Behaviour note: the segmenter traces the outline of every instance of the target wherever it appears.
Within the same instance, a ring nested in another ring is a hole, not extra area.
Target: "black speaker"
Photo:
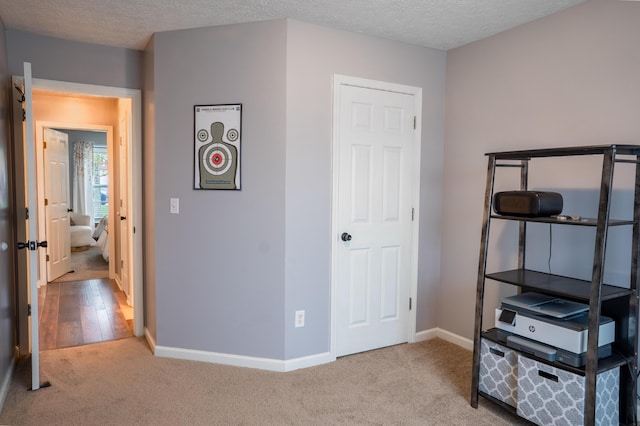
[[[562,212],[563,204],[563,200],[561,194],[553,192],[531,191],[507,191],[494,194],[493,207],[496,214],[503,215],[537,217],[557,215]]]

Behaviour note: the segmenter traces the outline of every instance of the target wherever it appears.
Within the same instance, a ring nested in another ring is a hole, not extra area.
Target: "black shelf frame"
[[[596,381],[599,370],[599,361],[597,357],[600,316],[603,302],[612,301],[622,307],[623,311],[617,319],[623,333],[616,332],[616,348],[620,353],[620,372],[620,391],[619,400],[620,424],[636,425],[637,419],[636,407],[637,397],[636,379],[638,375],[637,355],[638,341],[638,292],[640,245],[640,145],[599,145],[593,146],[555,148],[487,153],[488,161],[482,232],[477,280],[471,403],[473,407],[478,407],[479,390],[480,342],[483,335],[482,326],[485,282],[487,278],[516,286],[525,290],[535,290],[589,302],[589,318],[586,363],[583,372],[585,379],[585,406],[584,417],[585,425],[595,425]],[[594,155],[602,156],[602,167],[597,218],[571,219],[553,217],[539,218],[516,216],[504,216],[492,214],[492,206],[496,169],[502,167],[520,167],[520,190],[528,190],[528,172],[530,160],[536,158]],[[587,281],[529,270],[525,269],[526,226],[529,221],[574,226],[588,226],[595,227],[594,255],[591,281]],[[631,225],[632,231],[631,271],[629,289],[604,284],[603,279],[607,235],[609,226]],[[518,264],[516,269],[488,274],[486,272],[490,225],[492,219],[519,221]],[[635,165],[633,220],[612,220],[609,216],[615,163],[630,163]],[[573,370],[563,365],[558,367],[569,371]]]
[[[490,219],[501,219],[513,221],[532,222],[555,224],[581,226],[592,227],[596,227],[598,223],[596,218],[565,219],[554,217],[530,217],[516,216],[498,215],[492,214]],[[608,225],[609,227],[614,226],[618,226],[633,225],[635,221],[631,220],[610,219]]]
[[[629,359],[621,354],[615,352],[607,357],[598,359],[597,373],[601,373],[616,367],[626,366]],[[585,367],[576,367],[556,361],[549,361],[543,358],[538,357],[531,354],[526,354],[527,357],[535,360],[538,362],[552,366],[559,369],[565,370],[580,376],[585,376]],[[497,343],[505,347],[509,347],[506,337],[513,334],[497,328],[493,328],[486,331],[482,332],[482,337],[487,340]]]
[[[559,275],[546,273],[525,269],[516,269],[494,273],[486,274],[486,278],[521,287],[531,291],[539,291],[561,297],[565,297],[585,302],[590,301],[590,282],[585,280],[578,279]],[[632,290],[625,288],[611,285],[603,284],[601,292],[601,300],[603,301],[626,296],[632,294]]]

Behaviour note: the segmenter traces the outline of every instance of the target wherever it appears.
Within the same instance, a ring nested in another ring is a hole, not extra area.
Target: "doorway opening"
[[[110,164],[122,164],[109,172],[113,185],[108,185],[109,215],[113,222],[109,228],[113,237],[109,245],[109,277],[106,281],[127,292],[125,302],[132,312],[133,335],[141,337],[144,333],[143,311],[142,252],[142,181],[141,94],[140,90],[37,79],[32,79],[33,100],[36,104],[33,109],[34,119],[43,127],[47,125],[52,128],[79,130],[99,130],[107,133]],[[33,324],[21,312],[18,328],[20,332],[19,347],[20,353],[30,353],[35,347],[26,333]],[[31,275],[37,277],[38,285],[46,285],[46,268],[41,267],[41,259],[37,259],[38,271]],[[45,219],[44,197],[38,200],[37,213],[38,226]],[[110,109],[89,109],[91,103],[110,103],[114,107]],[[27,306],[30,295],[19,291],[18,302]],[[27,284],[21,283],[18,288],[30,288]],[[39,180],[44,174],[40,172],[36,174]],[[47,235],[45,231],[37,235]],[[116,233],[122,237],[116,239]],[[119,187],[116,182],[123,182]]]
[[[119,181],[112,176],[120,164],[113,159],[113,126],[74,124],[36,121],[36,147],[44,147],[42,156],[38,148],[38,158],[42,159],[44,181],[38,192],[45,200],[44,216],[39,218],[48,242],[47,253],[41,253],[41,276],[43,280],[38,289],[40,334],[40,350],[46,350],[81,345],[129,337],[133,335],[133,307],[129,305],[121,272],[113,267],[114,255],[122,255],[113,248],[114,232],[109,233],[109,218],[114,216],[113,203],[108,203],[117,193],[112,186]],[[62,214],[68,214],[69,231],[59,232],[62,226],[52,226],[51,210],[57,204],[52,199],[62,198]],[[62,161],[50,161],[55,141],[63,141]],[[38,105],[38,92],[34,92],[34,102]],[[70,256],[67,262],[61,260],[66,255]],[[53,267],[55,259],[61,267]]]

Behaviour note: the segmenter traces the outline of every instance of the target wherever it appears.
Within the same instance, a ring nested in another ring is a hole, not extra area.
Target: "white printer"
[[[496,309],[495,322],[497,328],[531,340],[531,347],[540,347],[535,342],[551,346],[556,351],[545,351],[545,358],[551,361],[560,361],[573,366],[579,367],[585,365],[588,336],[588,305],[533,292],[530,292],[504,298],[500,309]],[[601,316],[600,321],[598,341],[599,348],[598,357],[605,357],[611,355],[611,345],[615,337],[615,322],[610,318]],[[512,339],[514,349],[527,350],[527,343],[521,339]]]

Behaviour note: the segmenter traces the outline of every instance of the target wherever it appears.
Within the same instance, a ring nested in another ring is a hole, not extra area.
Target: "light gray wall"
[[[98,45],[72,41],[38,35],[18,30],[8,29],[6,33],[9,62],[9,70],[12,75],[23,75],[23,62],[30,62],[32,66],[32,73],[34,78],[126,88],[137,89],[142,88],[142,52],[136,50]]]
[[[331,327],[331,250],[332,154],[333,74],[340,74],[419,87],[423,89],[422,118],[422,154],[419,281],[417,308],[417,331],[425,330],[436,326],[437,290],[439,280],[442,173],[444,134],[445,52],[322,27],[292,20],[287,21],[287,120],[286,153],[286,214],[285,301],[286,359],[294,358],[328,351]],[[305,328],[294,328],[295,310],[306,310]]]
[[[148,284],[155,289],[156,338],[159,345],[224,353],[279,359],[284,356],[284,273],[285,77],[286,21],[271,21],[259,23],[156,33],[153,45],[153,100],[147,100],[146,111],[153,107],[153,140],[147,135],[145,149],[151,145],[154,164],[153,191],[154,228],[150,230],[155,236],[154,282]],[[193,190],[194,156],[194,105],[243,103],[241,156],[242,190]],[[170,197],[180,198],[180,215],[169,214]]]
[[[330,350],[331,198],[332,77],[336,73],[423,87],[422,198],[418,316],[418,331],[435,327],[439,262],[443,145],[445,52],[324,28],[295,21],[277,21],[157,33],[148,49],[148,78],[153,79],[152,98],[146,95],[147,127],[151,127],[156,138],[146,138],[145,154],[152,152],[154,169],[144,189],[153,185],[154,272],[147,275],[147,286],[153,288],[156,303],[148,303],[149,312],[155,312],[155,337],[158,345],[287,360]],[[193,191],[193,104],[243,103],[242,146],[242,191]],[[294,310],[306,310],[306,327],[294,330]],[[180,215],[169,215],[170,197],[180,198]]]
[[[472,337],[478,259],[487,162],[484,152],[552,147],[622,143],[640,143],[640,50],[637,45],[640,38],[640,4],[633,2],[611,2],[589,1],[554,15],[448,52],[442,270],[439,327],[468,338]],[[564,195],[566,214],[595,215],[601,163],[599,158],[536,161],[530,168],[531,188],[556,190]],[[570,234],[554,227],[552,272],[590,278],[593,255],[593,231],[581,231]],[[492,224],[489,271],[516,266],[516,229],[513,225]],[[613,232],[607,248],[607,277],[621,285],[629,274],[630,245],[628,238]],[[631,169],[619,164],[616,168],[622,178],[616,181],[613,207],[616,217],[630,217]],[[531,267],[546,272],[549,249],[548,226],[531,228]],[[503,177],[496,180],[497,189],[516,189],[517,175],[500,172]],[[490,285],[488,289],[489,298],[495,306],[504,292]]]
[[[14,291],[15,282],[13,253],[16,243],[13,231],[14,225],[13,204],[12,199],[13,195],[11,169],[10,130],[10,109],[8,88],[10,88],[10,76],[8,65],[4,25],[0,17],[0,243],[7,244],[8,250],[0,250],[0,383],[4,383],[10,373],[16,345],[15,334],[15,324]],[[4,403],[5,389],[0,389],[0,411]]]

